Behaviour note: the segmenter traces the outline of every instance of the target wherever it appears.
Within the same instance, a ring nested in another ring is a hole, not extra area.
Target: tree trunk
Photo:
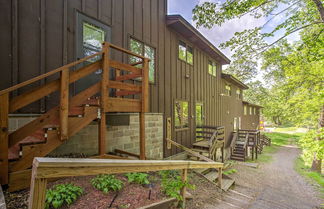
[[[314,156],[312,164],[311,170],[315,171],[319,173],[321,173],[322,165],[322,161],[321,159],[317,159],[316,154],[315,152],[314,155]],[[324,104],[321,109],[318,125],[318,129],[320,132],[320,129],[324,127]],[[317,139],[313,139],[316,140],[323,140],[319,137],[315,138]]]
[[[320,15],[322,22],[324,22],[324,8],[322,3],[321,0],[312,0],[315,4]]]

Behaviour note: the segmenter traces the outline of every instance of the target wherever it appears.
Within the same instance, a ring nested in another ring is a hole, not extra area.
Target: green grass
[[[232,174],[237,172],[237,170],[235,169],[230,169],[228,170],[223,172],[223,174],[227,175]]]
[[[310,171],[310,168],[306,166],[302,158],[300,157],[298,157],[295,162],[295,167],[294,165],[295,170],[303,176],[307,177],[310,181],[314,183],[315,181],[319,186],[320,184],[320,188],[319,188],[321,192],[323,197],[324,197],[324,175],[320,174],[316,172]]]

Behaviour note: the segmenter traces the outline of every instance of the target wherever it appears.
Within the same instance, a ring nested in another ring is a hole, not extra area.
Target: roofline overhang
[[[176,14],[174,15],[167,15],[166,18],[166,25],[185,37],[186,39],[189,36],[197,38],[196,44],[198,44],[202,50],[206,51],[209,54],[213,56],[211,57],[217,57],[221,64],[225,65],[226,64],[230,64],[231,61],[207,39],[192,25],[180,15]],[[187,29],[187,31],[183,31],[176,27],[177,24],[181,24],[183,26]],[[211,50],[213,54],[206,50],[207,48]]]
[[[251,106],[259,107],[260,108],[265,108],[262,106],[251,103],[247,101],[242,101],[243,104],[247,104]]]
[[[234,84],[242,89],[247,90],[245,89],[249,89],[249,87],[245,84],[232,75],[223,73],[221,75],[223,79]]]

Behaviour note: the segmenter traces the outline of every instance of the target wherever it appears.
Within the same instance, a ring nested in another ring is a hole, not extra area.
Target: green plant
[[[45,207],[48,208],[58,208],[64,205],[65,204],[69,205],[76,201],[78,197],[82,195],[83,194],[83,190],[81,187],[73,185],[74,184],[58,184],[53,187],[53,189],[50,189],[46,191],[46,200]]]
[[[143,185],[148,184],[150,183],[148,179],[148,174],[144,173],[128,173],[124,175],[128,178],[128,182],[132,183],[132,182]]]
[[[223,174],[227,175],[232,174],[237,172],[237,170],[235,169],[229,169],[231,170],[224,171]]]
[[[91,180],[91,184],[97,189],[104,192],[104,193],[108,193],[110,191],[118,191],[122,188],[123,184],[123,182],[115,177],[114,175],[105,174],[101,174],[92,179]]]
[[[179,177],[179,175],[178,171],[170,170],[172,171],[167,170],[169,171],[160,171],[159,173],[161,177],[161,183],[162,191],[167,195],[181,201],[183,200],[182,196],[180,195],[180,191],[183,187],[187,187],[191,189],[195,189],[195,186],[191,184],[187,181],[183,182],[180,175]]]

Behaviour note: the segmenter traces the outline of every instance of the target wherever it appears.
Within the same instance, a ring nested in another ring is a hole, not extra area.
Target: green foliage
[[[106,194],[110,191],[117,191],[121,190],[123,186],[123,182],[115,177],[114,175],[102,174],[101,174],[92,179],[91,180],[91,184],[97,189],[102,191]]]
[[[315,155],[317,159],[324,159],[324,128],[322,128],[318,130],[311,130],[300,139],[298,144],[299,144],[303,151],[302,155],[302,159],[304,160],[306,166],[311,166],[311,165]]]
[[[132,183],[133,182],[138,184],[142,184],[143,185],[148,184],[150,183],[148,179],[148,174],[144,173],[128,173],[124,175],[128,178],[128,182]]]
[[[74,184],[58,184],[53,187],[53,189],[50,189],[46,191],[46,208],[59,208],[65,204],[69,205],[76,201],[78,197],[82,195],[83,194],[83,190],[81,187],[73,185]]]
[[[265,133],[270,139],[271,137],[271,143],[274,145],[281,146],[289,144],[294,143],[299,140],[302,135],[303,137],[303,134],[301,133],[297,133],[293,134],[285,133],[271,132],[273,133]]]
[[[300,157],[296,159],[295,164],[295,170],[302,175],[305,176],[311,180],[315,182],[319,185],[320,185],[322,194],[324,194],[324,175],[323,175],[319,173],[310,171],[310,167],[305,164],[304,160]]]
[[[181,197],[180,192],[183,187],[187,187],[191,189],[195,189],[195,186],[189,183],[187,182],[189,181],[184,182],[182,181],[181,176],[180,176],[178,171],[172,170],[168,170],[166,171],[160,171],[159,173],[161,177],[161,186],[164,193],[170,197],[173,197],[179,200],[183,200],[182,195]]]
[[[232,169],[222,172],[226,175],[232,174],[237,172],[237,170],[235,169]]]

